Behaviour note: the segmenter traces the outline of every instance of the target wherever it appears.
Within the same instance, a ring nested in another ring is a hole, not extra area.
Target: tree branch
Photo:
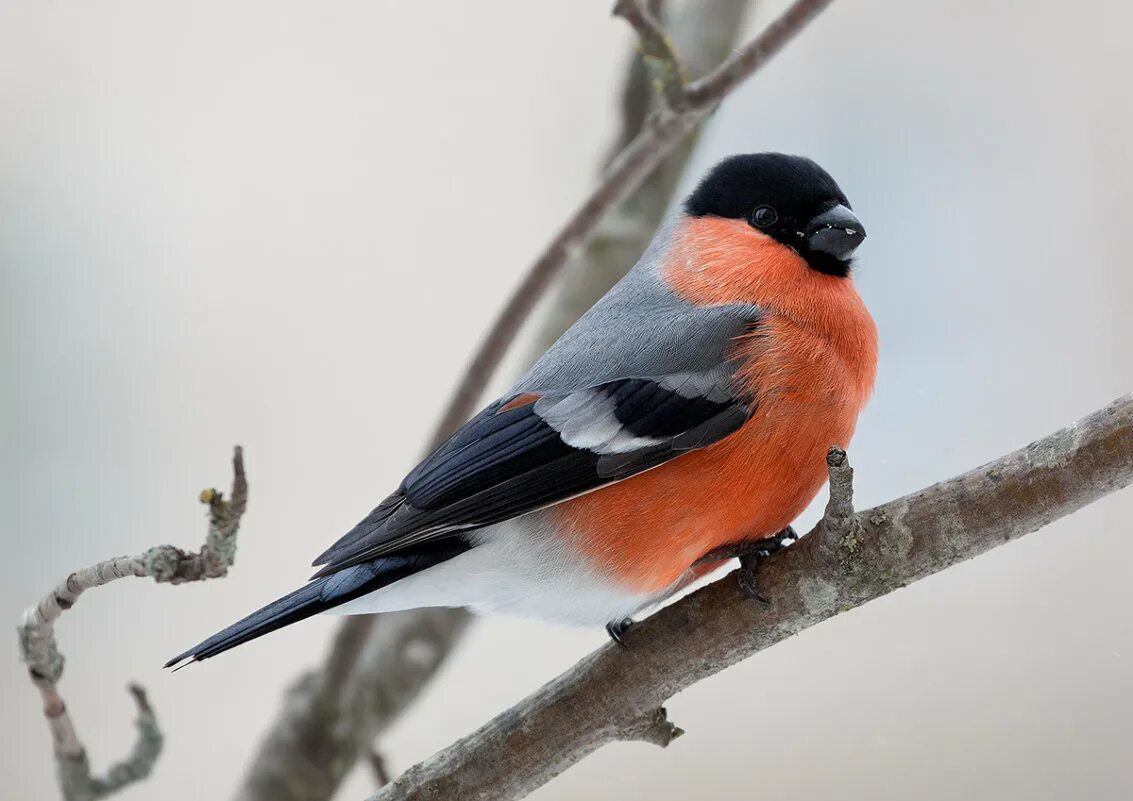
[[[323,667],[303,674],[290,690],[277,718],[273,721],[234,797],[243,801],[306,801],[331,798],[360,755],[367,753],[375,736],[391,725],[436,673],[471,619],[464,609],[425,609],[354,618],[341,625]],[[364,619],[371,625],[363,629],[345,624]]]
[[[663,98],[670,109],[679,110],[685,105],[685,70],[669,37],[652,11],[640,0],[617,0],[613,10],[614,14],[623,18],[633,27],[638,36],[638,47],[644,67],[654,82],[657,95]]]
[[[241,447],[236,446],[233,457],[233,481],[230,500],[225,501],[221,492],[211,488],[200,493],[200,501],[209,505],[209,524],[204,545],[198,553],[189,553],[170,545],[156,546],[137,556],[113,558],[74,572],[26,612],[18,630],[21,654],[32,681],[41,693],[45,717],[52,735],[60,786],[66,801],[91,801],[105,797],[149,775],[162,750],[163,737],[143,688],[133,684],[128,687],[137,708],[137,738],[129,756],[109,769],[105,777],[92,776],[88,757],[57,687],[63,673],[64,660],[57,647],[53,626],[63,612],[72,608],[82,592],[128,576],[143,577],[174,584],[225,576],[235,557],[237,531],[247,503],[247,488]]]
[[[530,361],[539,356],[637,262],[654,235],[668,207],[702,129],[699,125],[694,132],[676,145],[660,164],[624,202],[600,221],[582,252],[564,266],[554,299],[530,345]],[[746,0],[697,0],[683,4],[678,13],[665,18],[672,39],[684,55],[687,68],[693,76],[707,73],[722,62],[733,50],[751,3]],[[622,93],[622,126],[609,159],[614,158],[644,127],[649,115],[656,107],[654,91],[639,54],[631,63]]]
[[[522,324],[546,289],[574,254],[585,244],[605,215],[628,197],[665,158],[716,106],[726,95],[754,73],[776,54],[833,0],[797,0],[757,37],[705,78],[686,86],[686,102],[680,111],[662,109],[648,120],[645,127],[610,164],[602,181],[568,220],[536,260],[501,311],[459,384],[436,429],[439,434],[453,431],[471,415],[487,384]]]
[[[840,451],[828,455],[832,497],[821,522],[797,544],[760,566],[760,586],[773,601],[770,607],[746,599],[734,580],[719,580],[665,608],[628,631],[626,649],[607,645],[485,726],[412,769],[373,796],[371,801],[438,798],[497,800],[520,798],[606,743],[638,739],[667,745],[663,703],[677,692],[811,626],[1035,530],[1133,482],[1133,395],[1128,395],[1066,428],[973,471],[855,515],[851,503],[852,471]]]
[[[701,107],[713,108],[741,83],[763,66],[823,11],[834,0],[796,0],[753,41],[708,75],[686,87],[686,99],[690,108]]]
[[[367,760],[376,786],[380,788],[388,784],[391,780],[384,758],[377,750],[371,749],[367,755]]]
[[[416,697],[463,634],[472,618],[465,609],[421,609],[392,615],[352,616],[340,623],[323,664],[300,677],[291,687],[276,719],[272,721],[234,797],[246,801],[324,801],[331,797],[358,757],[369,753],[372,743]],[[637,261],[658,226],[690,154],[695,136],[680,142],[653,173],[616,212],[607,216],[586,248],[572,262],[536,339],[537,356],[622,276]],[[734,45],[750,0],[695,0],[674,16],[668,26],[693,75],[704,74],[727,58]],[[653,88],[639,56],[631,62],[623,96],[623,125],[614,152],[618,152],[642,129],[653,101]],[[424,631],[439,658],[429,662],[413,661],[401,646],[408,641],[401,632]],[[432,446],[450,432],[439,428]]]

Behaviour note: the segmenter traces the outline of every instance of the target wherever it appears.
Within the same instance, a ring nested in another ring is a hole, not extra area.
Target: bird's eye
[[[777,212],[772,208],[768,206],[760,206],[753,211],[751,217],[751,222],[754,226],[765,228],[772,225],[777,222],[779,218]]]

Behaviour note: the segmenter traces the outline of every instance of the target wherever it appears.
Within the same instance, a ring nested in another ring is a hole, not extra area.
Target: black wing
[[[427,541],[495,523],[544,507],[655,467],[685,452],[710,445],[733,433],[751,416],[753,401],[735,396],[727,369],[652,378],[628,378],[564,394],[527,395],[497,401],[472,419],[411,472],[399,489],[315,561],[320,576]]]

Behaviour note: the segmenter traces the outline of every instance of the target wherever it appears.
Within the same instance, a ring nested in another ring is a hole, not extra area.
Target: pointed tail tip
[[[324,564],[312,574],[308,580],[310,583],[326,577],[342,569],[342,566],[338,565],[332,566]]]
[[[173,668],[171,672],[176,672],[190,665],[200,661],[194,652],[188,651],[177,656],[167,661],[162,667],[165,669]]]

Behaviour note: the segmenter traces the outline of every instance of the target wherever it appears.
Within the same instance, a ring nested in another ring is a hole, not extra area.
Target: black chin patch
[[[845,277],[849,275],[851,268],[851,260],[840,260],[828,254],[813,252],[803,254],[811,268],[822,273],[838,277]]]

